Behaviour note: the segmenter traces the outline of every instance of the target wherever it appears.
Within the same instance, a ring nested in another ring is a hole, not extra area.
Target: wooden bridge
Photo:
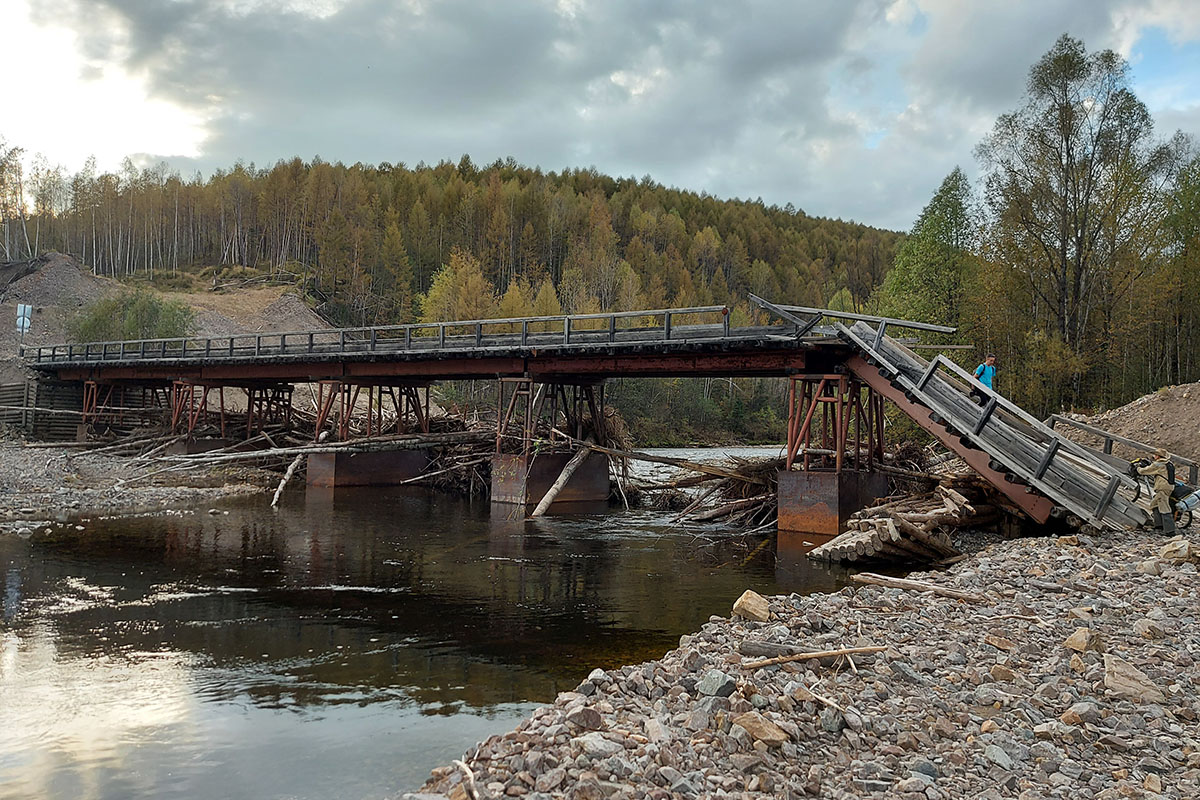
[[[42,374],[84,386],[84,420],[98,420],[130,406],[129,392],[161,392],[175,425],[194,426],[201,413],[208,414],[209,393],[237,387],[248,393],[247,432],[265,419],[287,416],[293,384],[316,382],[321,388],[320,409],[327,419],[338,402],[345,413],[365,388],[371,401],[389,396],[400,414],[412,412],[421,421],[419,391],[442,379],[495,379],[501,381],[501,427],[523,413],[526,437],[537,397],[567,397],[562,387],[573,387],[595,405],[595,390],[609,377],[781,377],[791,380],[786,470],[780,481],[780,524],[815,532],[835,532],[846,516],[881,486],[873,463],[883,455],[883,399],[888,399],[962,458],[1031,518],[1044,523],[1053,514],[1071,513],[1101,528],[1119,529],[1144,524],[1149,514],[1135,500],[1136,486],[1113,457],[1075,444],[984,385],[941,354],[926,361],[894,333],[908,330],[953,333],[955,329],[896,319],[752,300],[771,314],[771,324],[735,326],[724,306],[259,334],[68,344],[25,349],[27,364]],[[517,499],[534,495],[531,461],[519,469]],[[504,385],[515,385],[506,409]],[[812,452],[834,454],[814,462]],[[534,385],[550,385],[551,392],[534,391]]]

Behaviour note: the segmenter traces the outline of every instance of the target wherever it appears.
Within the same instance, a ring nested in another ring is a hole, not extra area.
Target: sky
[[[1090,51],[1111,47],[1129,60],[1134,90],[1150,109],[1163,139],[1179,129],[1200,137],[1200,19],[1195,0],[391,0],[0,0],[8,72],[0,114],[0,138],[76,171],[91,154],[101,169],[117,169],[126,155],[143,165],[163,159],[186,175],[230,166],[239,159],[262,167],[295,156],[353,163],[434,163],[468,154],[478,165],[509,157],[546,170],[586,167],[727,198],[754,198],[820,215],[905,231],[955,165],[977,176],[974,148],[1001,114],[1020,107],[1029,68],[1064,32],[1081,39]]]

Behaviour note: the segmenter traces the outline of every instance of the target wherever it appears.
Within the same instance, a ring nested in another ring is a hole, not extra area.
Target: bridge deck
[[[428,380],[522,375],[597,378],[613,376],[784,375],[811,368],[831,370],[845,350],[832,327],[815,327],[799,337],[793,325],[731,326],[724,306],[608,314],[471,321],[399,326],[53,345],[24,350],[29,366],[68,380],[268,379],[285,380],[335,378]]]

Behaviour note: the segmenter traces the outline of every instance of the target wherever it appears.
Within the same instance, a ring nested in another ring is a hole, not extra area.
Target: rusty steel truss
[[[854,376],[845,374],[793,376],[789,382],[786,469],[791,470],[799,455],[803,470],[815,468],[830,468],[839,473],[845,468],[871,471],[884,454],[884,432],[883,397]]]
[[[366,412],[366,436],[386,434],[385,427],[396,433],[415,432],[429,432],[430,406],[429,387],[409,384],[383,384],[371,381],[322,380],[317,382],[316,417],[314,438],[318,439],[326,428],[336,432],[337,439],[345,441],[351,437],[351,424],[365,388]],[[385,426],[384,412],[389,400],[395,415],[395,423]]]
[[[542,383],[528,377],[498,378],[497,385],[497,418],[496,453],[519,453],[528,457],[532,452],[543,426],[550,441],[565,441],[569,438],[583,439],[586,434],[584,423],[587,416],[593,421],[593,433],[603,440],[604,385],[602,381],[582,384]],[[558,425],[560,412],[565,423]]]

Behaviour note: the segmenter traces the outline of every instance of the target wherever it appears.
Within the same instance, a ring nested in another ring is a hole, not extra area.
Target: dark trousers
[[[1176,534],[1176,528],[1173,513],[1163,513],[1157,510],[1152,511],[1153,519],[1153,525],[1156,530],[1161,530],[1164,534],[1171,535]]]

